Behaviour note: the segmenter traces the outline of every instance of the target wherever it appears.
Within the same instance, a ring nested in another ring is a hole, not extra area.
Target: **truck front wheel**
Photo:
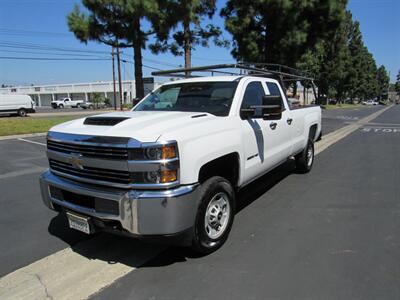
[[[200,188],[200,204],[198,209],[194,231],[194,235],[192,243],[192,249],[197,252],[204,254],[207,254],[215,251],[223,245],[227,239],[232,226],[235,213],[235,193],[231,183],[222,177],[214,176],[205,181]]]
[[[298,172],[303,173],[308,173],[311,169],[313,165],[314,159],[314,144],[313,142],[310,138],[304,150],[295,157],[296,163],[296,168]]]

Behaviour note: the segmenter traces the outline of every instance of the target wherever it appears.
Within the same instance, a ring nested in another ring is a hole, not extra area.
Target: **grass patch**
[[[356,108],[365,107],[364,105],[360,104],[340,104],[334,105],[330,104],[328,105],[322,105],[326,108],[325,109],[331,110],[332,109],[351,109]]]
[[[48,131],[52,126],[74,119],[80,118],[83,116],[65,116],[63,117],[34,118],[27,117],[23,118],[19,117],[4,117],[0,118],[0,136],[35,133],[44,132]]]

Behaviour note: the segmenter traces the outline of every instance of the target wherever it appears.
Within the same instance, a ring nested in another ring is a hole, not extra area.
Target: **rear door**
[[[286,159],[290,156],[293,144],[293,130],[292,132],[293,124],[293,118],[288,106],[285,95],[277,82],[266,79],[263,82],[267,91],[267,95],[278,96],[280,97],[283,109],[281,118],[279,120],[265,121],[264,127],[266,139],[265,142],[265,147],[267,151],[266,155],[268,163],[268,169],[271,169]]]

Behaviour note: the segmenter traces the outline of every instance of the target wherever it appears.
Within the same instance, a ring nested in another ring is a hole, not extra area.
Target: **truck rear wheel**
[[[223,178],[218,176],[214,176],[205,181],[200,188],[200,203],[197,214],[192,245],[192,249],[197,252],[204,254],[207,254],[215,251],[223,245],[227,239],[232,226],[235,213],[235,192],[230,182]]]
[[[65,107],[64,106],[63,104],[59,104],[59,106],[57,106],[61,109]]]
[[[295,156],[296,164],[296,168],[298,172],[303,173],[308,173],[312,168],[314,160],[314,145],[313,141],[310,138],[309,140],[306,147],[305,148],[302,152]]]

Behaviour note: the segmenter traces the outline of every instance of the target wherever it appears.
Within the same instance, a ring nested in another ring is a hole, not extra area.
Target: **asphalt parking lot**
[[[39,173],[47,167],[44,137],[25,138],[0,141],[0,218],[0,277],[70,246],[85,257],[86,253],[81,245],[96,239],[95,245],[108,247],[106,254],[93,259],[120,262],[138,268],[95,295],[94,299],[177,299],[181,298],[206,299],[400,299],[400,293],[400,167],[400,106],[395,106],[317,156],[313,171],[306,175],[295,174],[290,162],[261,178],[240,193],[240,205],[229,241],[220,251],[205,257],[196,257],[184,250],[156,245],[147,245],[128,239],[101,234],[94,237],[68,229],[65,219],[44,207],[41,200],[38,182]],[[383,107],[379,106],[354,110],[323,110],[323,133],[328,133],[355,122]],[[140,265],[133,258],[141,252],[152,252],[155,257]],[[133,260],[120,258],[116,253],[125,246],[130,251]]]
[[[21,140],[16,139],[0,141],[0,151],[1,155],[0,162],[0,204],[2,208],[0,212],[0,221],[1,225],[0,234],[2,240],[0,247],[1,256],[0,261],[0,277],[18,268],[75,243],[88,237],[78,232],[64,230],[63,221],[56,217],[55,213],[43,207],[41,200],[38,179],[39,175],[47,166],[44,143],[46,137],[37,137]],[[57,238],[64,233],[64,239]]]

